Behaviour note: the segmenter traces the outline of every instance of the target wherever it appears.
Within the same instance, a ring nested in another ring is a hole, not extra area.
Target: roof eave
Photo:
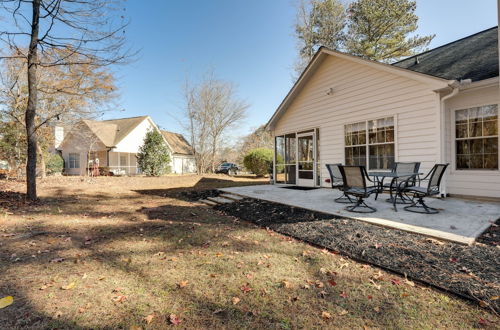
[[[370,66],[380,70],[407,77],[411,79],[416,80],[429,85],[431,90],[436,90],[448,88],[450,84],[456,83],[456,80],[449,80],[429,75],[379,62],[366,59],[356,56],[329,49],[325,47],[320,47],[316,54],[302,73],[299,78],[286,96],[265,126],[266,130],[272,130],[276,121],[292,100],[300,88],[306,81],[317,67],[327,55],[334,56],[361,64]]]

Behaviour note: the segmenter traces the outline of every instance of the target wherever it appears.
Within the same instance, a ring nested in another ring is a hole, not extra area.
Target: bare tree
[[[46,173],[45,168],[45,154],[49,145],[54,141],[53,130],[46,125],[55,119],[58,125],[71,125],[81,119],[95,118],[107,110],[107,106],[116,96],[113,74],[104,68],[97,67],[86,64],[71,66],[51,66],[37,72],[37,82],[38,98],[37,115],[35,119],[37,130],[37,148],[39,163],[39,174],[43,179]],[[26,131],[24,115],[28,93],[26,74],[26,64],[24,59],[12,58],[3,61],[3,65],[0,69],[0,104],[4,108],[0,111],[5,114],[6,120],[13,121],[13,125],[17,126],[19,130]],[[54,50],[60,52],[67,52],[67,50]],[[21,134],[24,139],[26,134]]]
[[[7,51],[0,54],[0,59],[10,59],[14,58],[26,60],[27,98],[24,114],[27,144],[27,195],[30,200],[36,200],[37,130],[61,114],[56,113],[39,122],[39,103],[38,94],[39,90],[38,71],[44,71],[48,68],[57,66],[64,67],[70,70],[80,65],[86,65],[96,67],[101,67],[123,62],[131,55],[129,51],[124,51],[124,29],[127,25],[124,18],[120,0],[0,0],[0,8],[4,13],[4,19],[9,21],[5,26],[10,27],[0,33],[0,42],[4,44],[0,48]],[[61,86],[57,88],[59,92],[65,92],[68,86]]]
[[[222,141],[225,135],[241,121],[246,115],[248,104],[244,101],[237,98],[235,88],[232,83],[215,78],[213,74],[208,74],[201,82],[193,86],[186,82],[185,89],[185,98],[186,102],[185,111],[186,126],[190,136],[190,140],[193,147],[196,159],[197,170],[199,174],[215,170],[217,158],[217,152],[221,146]]]

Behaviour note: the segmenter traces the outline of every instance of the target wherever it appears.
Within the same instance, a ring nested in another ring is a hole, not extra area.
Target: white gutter
[[[440,123],[440,163],[445,163],[446,159],[445,152],[446,147],[445,138],[445,129],[446,131],[445,122],[446,118],[445,117],[445,101],[457,95],[460,89],[461,83],[455,81],[451,83],[450,82],[449,87],[453,89],[451,92],[440,99],[440,111],[439,115]],[[444,175],[443,180],[441,187],[441,197],[446,197],[447,193],[446,192],[446,178]]]

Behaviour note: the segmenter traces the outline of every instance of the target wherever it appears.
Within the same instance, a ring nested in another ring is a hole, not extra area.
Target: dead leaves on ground
[[[12,304],[13,302],[13,297],[11,296],[7,296],[5,297],[0,299],[0,309],[2,309]]]

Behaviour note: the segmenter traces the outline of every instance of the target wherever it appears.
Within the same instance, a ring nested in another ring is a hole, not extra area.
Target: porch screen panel
[[[460,170],[470,169],[483,170],[495,170],[499,169],[499,161],[498,146],[499,142],[498,105],[490,105],[459,110],[455,112],[456,159],[456,168]]]
[[[284,164],[285,158],[285,137],[283,136],[276,136],[275,139],[275,177],[274,179],[276,183],[285,183],[285,168]]]
[[[296,184],[296,153],[297,149],[296,142],[296,136],[293,132],[293,134],[287,134],[285,137],[285,183],[290,184]]]

